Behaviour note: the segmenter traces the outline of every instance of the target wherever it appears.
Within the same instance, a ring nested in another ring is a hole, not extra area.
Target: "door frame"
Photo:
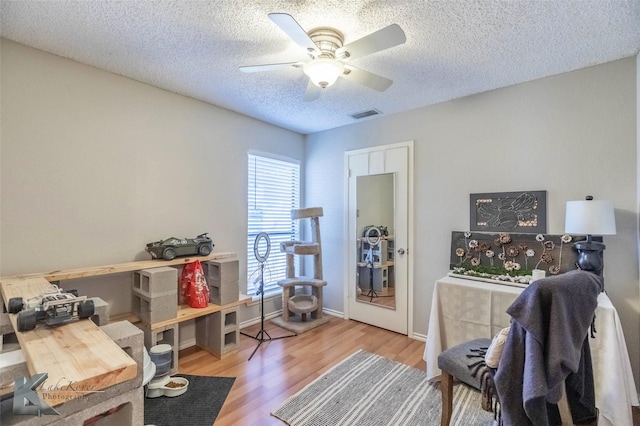
[[[350,220],[349,201],[349,180],[350,176],[349,163],[349,157],[354,155],[369,154],[375,152],[383,152],[387,150],[402,147],[407,147],[407,192],[407,241],[405,254],[407,259],[407,336],[413,338],[414,298],[414,267],[413,262],[414,242],[414,198],[414,155],[413,151],[414,140],[354,150],[346,151],[344,157],[344,222],[343,229],[348,233]],[[352,236],[348,236],[347,242],[344,246],[343,289],[344,318],[349,320],[349,289],[350,275],[355,273],[356,265],[349,265],[350,252],[353,248],[351,242]]]

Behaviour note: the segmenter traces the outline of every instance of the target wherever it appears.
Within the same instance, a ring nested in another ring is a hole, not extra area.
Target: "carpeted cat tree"
[[[328,322],[328,318],[323,316],[323,288],[328,283],[323,280],[322,265],[322,252],[319,223],[319,217],[323,217],[323,210],[320,206],[311,208],[291,210],[291,217],[295,220],[309,219],[311,227],[311,242],[293,241],[288,241],[280,244],[280,251],[286,253],[287,270],[285,274],[287,278],[277,283],[283,288],[282,297],[282,317],[273,319],[273,323],[281,327],[298,334],[309,330]],[[313,256],[313,278],[296,276],[294,256]]]

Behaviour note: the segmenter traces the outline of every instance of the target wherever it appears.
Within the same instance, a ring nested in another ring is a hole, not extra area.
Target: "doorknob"
[[[403,248],[399,248],[397,251],[397,254],[398,252],[401,256],[402,255],[406,252],[405,251]]]

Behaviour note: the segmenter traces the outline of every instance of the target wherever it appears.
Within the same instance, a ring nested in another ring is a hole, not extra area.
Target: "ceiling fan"
[[[402,44],[406,41],[406,36],[398,24],[392,24],[344,46],[344,35],[338,30],[327,27],[316,28],[306,32],[291,15],[284,13],[270,13],[268,17],[294,41],[305,50],[311,59],[305,62],[293,62],[247,66],[241,66],[240,70],[247,73],[285,69],[290,67],[301,68],[310,79],[303,100],[310,101],[319,98],[323,90],[332,85],[340,77],[351,80],[378,91],[384,91],[392,84],[392,80],[350,65],[349,61]]]

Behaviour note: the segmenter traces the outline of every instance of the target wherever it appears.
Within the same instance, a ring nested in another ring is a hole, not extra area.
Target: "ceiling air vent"
[[[352,114],[351,117],[357,120],[360,119],[380,114],[382,113],[379,110],[373,109],[371,110],[370,110],[358,113]]]

